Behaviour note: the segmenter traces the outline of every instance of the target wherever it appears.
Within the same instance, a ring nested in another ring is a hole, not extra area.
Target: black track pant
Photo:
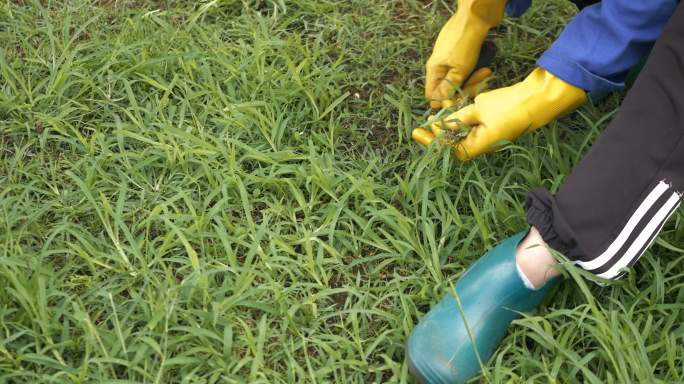
[[[601,0],[569,0],[577,6],[580,10],[588,6],[599,2]]]
[[[575,168],[555,196],[543,189],[534,189],[528,193],[526,201],[528,222],[540,231],[545,241],[553,248],[563,253],[583,268],[601,277],[612,279],[618,277],[622,268],[633,265],[651,244],[667,220],[678,208],[684,189],[684,4],[680,4],[655,45],[646,65],[626,97],[617,115],[583,159]]]

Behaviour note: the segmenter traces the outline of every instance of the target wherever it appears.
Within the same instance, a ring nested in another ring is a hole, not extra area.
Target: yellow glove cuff
[[[586,92],[582,89],[564,81],[542,68],[537,68],[530,73],[524,81],[514,86],[529,95],[524,100],[524,106],[530,114],[531,125],[530,129],[537,129],[547,124],[553,120],[574,110],[583,104],[587,98]]]
[[[467,19],[475,19],[480,20],[483,25],[488,29],[495,27],[502,21],[507,0],[458,0],[457,16],[461,15]]]

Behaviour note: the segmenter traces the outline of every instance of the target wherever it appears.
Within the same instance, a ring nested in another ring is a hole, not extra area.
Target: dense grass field
[[[622,95],[585,107],[497,153],[462,164],[436,146],[424,149],[410,142],[410,129],[424,122],[423,67],[437,32],[454,7],[451,1],[284,0],[144,1],[116,0],[4,0],[0,6],[0,383],[356,383],[411,382],[404,359],[404,343],[411,329],[465,267],[503,238],[525,228],[523,204],[525,190],[539,185],[555,190],[614,114]],[[684,217],[678,212],[633,272],[620,282],[600,288],[568,266],[566,279],[543,308],[517,322],[477,382],[574,383],[647,383],[684,381]],[[523,78],[575,11],[568,2],[539,0],[522,19],[508,19],[493,33],[498,47],[493,85],[506,85]]]

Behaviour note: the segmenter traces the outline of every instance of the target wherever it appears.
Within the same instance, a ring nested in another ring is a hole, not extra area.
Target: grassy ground
[[[619,102],[617,94],[599,106],[588,106],[501,152],[462,165],[437,148],[422,149],[409,141],[410,130],[423,121],[422,68],[438,30],[449,14],[450,2],[415,0],[378,1],[356,0],[224,0],[212,2],[100,0],[3,0],[0,10],[0,382],[132,382],[177,383],[411,382],[404,361],[404,343],[413,325],[443,294],[447,283],[495,242],[524,228],[523,197],[528,187],[544,186],[554,191],[605,125]],[[572,273],[544,308],[517,323],[479,379],[486,382],[631,383],[683,381],[684,225],[679,212],[634,272],[621,282],[601,289]],[[538,2],[521,20],[507,20],[498,31],[497,84],[507,84],[523,77],[574,10],[559,0]]]

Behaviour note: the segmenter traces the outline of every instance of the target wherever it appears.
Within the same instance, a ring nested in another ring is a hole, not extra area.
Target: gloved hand
[[[525,80],[511,86],[483,93],[476,97],[474,103],[455,112],[448,116],[441,122],[436,122],[431,125],[431,131],[421,128],[414,129],[412,136],[414,140],[426,145],[442,133],[443,129],[461,129],[463,125],[469,126],[470,130],[465,139],[455,143],[448,143],[454,146],[457,157],[461,160],[466,160],[483,153],[497,149],[495,143],[502,141],[512,141],[524,133],[538,129],[558,117],[575,109],[585,102],[586,94],[584,90],[567,83],[541,68],[536,68]]]
[[[506,0],[459,0],[456,14],[450,18],[439,34],[431,56],[426,63],[426,74],[425,95],[430,102],[430,106],[435,109],[450,107],[457,97],[453,97],[455,89],[463,83],[475,68],[481,48],[489,29],[499,24],[503,17]],[[483,78],[488,76],[491,72],[487,67],[474,72],[472,78]]]

